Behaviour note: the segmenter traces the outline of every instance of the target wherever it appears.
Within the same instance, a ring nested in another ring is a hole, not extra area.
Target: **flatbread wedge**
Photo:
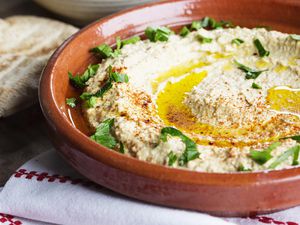
[[[53,52],[61,43],[78,30],[76,27],[57,21],[45,18],[30,16],[13,16],[4,19],[0,19],[0,117],[5,117],[25,108],[37,102],[37,91],[40,75],[42,70],[50,56]]]

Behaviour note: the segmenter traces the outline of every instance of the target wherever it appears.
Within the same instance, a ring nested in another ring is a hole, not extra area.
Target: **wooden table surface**
[[[51,143],[47,137],[47,132],[45,119],[44,119],[39,105],[35,105],[27,109],[9,117],[0,119],[0,187],[4,185],[7,180],[17,168],[30,159],[42,152],[52,149]],[[14,15],[37,15],[61,20],[66,22],[66,20],[60,17],[55,15],[40,7],[30,0],[11,0],[7,1],[2,0],[0,3],[0,17],[3,18]]]

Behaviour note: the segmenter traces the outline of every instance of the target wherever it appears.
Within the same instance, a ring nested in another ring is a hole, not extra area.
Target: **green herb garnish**
[[[249,169],[246,168],[242,165],[240,165],[237,169],[237,171],[242,172],[252,171],[253,170]]]
[[[174,152],[173,154],[173,151],[170,151],[168,155],[167,154],[168,160],[168,166],[172,166],[176,161],[177,160],[177,156]]]
[[[266,50],[265,49],[262,45],[259,39],[255,39],[254,42],[253,42],[258,51],[260,57],[262,57],[269,56],[270,52]]]
[[[300,142],[300,135],[294,135],[296,136],[292,136],[281,138],[282,139],[291,139],[297,141],[299,144]]]
[[[81,75],[72,76],[74,75],[70,72],[68,72],[69,79],[73,86],[80,88],[84,88],[86,86],[86,82],[92,77],[96,74],[99,68],[99,64],[95,64],[93,65],[89,65],[85,72]]]
[[[127,74],[122,74],[112,70],[112,66],[109,66],[107,70],[108,74],[108,79],[102,87],[94,94],[89,93],[85,92],[80,95],[80,97],[81,99],[89,101],[87,104],[88,107],[93,107],[94,104],[92,103],[96,103],[96,100],[94,98],[93,100],[90,98],[95,97],[102,97],[108,90],[112,88],[113,84],[113,82],[120,83],[127,83],[129,80]]]
[[[286,160],[291,156],[293,156],[293,160],[292,165],[298,165],[298,158],[300,149],[300,145],[297,145],[289,149],[280,155],[269,167],[269,169],[274,169],[280,164]]]
[[[262,151],[250,150],[250,158],[254,160],[257,163],[261,165],[262,165],[272,158],[271,153],[271,152],[279,146],[282,144],[280,142],[276,142],[272,144],[268,147],[268,148]]]
[[[222,21],[218,22],[214,19],[209,17],[204,17],[200,22],[202,28],[217,29],[223,28],[224,27],[226,28],[233,27],[233,24],[229,21]]]
[[[262,89],[262,87],[254,82],[252,84],[252,88],[255,89]]]
[[[145,30],[145,34],[150,41],[153,42],[161,41],[162,42],[168,41],[169,37],[173,32],[169,28],[165,27],[159,27],[155,29],[151,27],[149,27]]]
[[[98,97],[92,96],[90,98],[86,100],[86,105],[84,105],[88,108],[91,108],[95,106],[97,102],[97,98]]]
[[[140,41],[140,37],[138,36],[134,36],[132,37],[124,40],[120,40],[119,46],[119,48],[117,44],[117,50],[118,48],[120,49],[124,47],[126,45],[130,44],[134,44],[139,41]]]
[[[179,34],[180,36],[185,37],[190,33],[190,29],[189,31],[188,27],[184,26],[181,30]]]
[[[190,27],[190,30],[200,30],[198,29],[202,28],[202,26],[201,21],[193,21]]]
[[[86,100],[90,99],[93,95],[93,94],[87,92],[83,92],[80,96],[80,97],[82,100]]]
[[[296,41],[300,41],[300,35],[294,34],[290,34],[292,35],[289,35],[292,39]]]
[[[66,104],[70,106],[72,108],[76,107],[76,98],[67,98],[66,100]]]
[[[298,148],[294,150],[294,154],[292,164],[294,166],[299,165],[299,160],[298,162],[299,155],[300,147],[298,144],[297,146]]]
[[[115,138],[111,135],[111,129],[114,123],[114,119],[107,119],[105,120],[99,124],[99,125],[96,129],[96,130],[95,134],[91,136],[91,139],[95,141],[100,144],[109,148],[113,148],[115,147],[117,143]]]
[[[205,37],[199,34],[197,36],[198,41],[203,44],[206,43],[211,43],[213,39],[211,38]]]
[[[255,79],[263,72],[268,70],[262,70],[260,71],[252,69],[240,63],[235,60],[234,59],[234,63],[238,66],[238,68],[246,73],[246,77],[244,78],[249,79]]]
[[[100,45],[96,47],[91,49],[90,51],[101,56],[101,57],[105,59],[111,57],[113,58],[119,55],[121,50],[117,49],[114,51],[110,46],[106,44],[101,44],[103,45]]]
[[[239,45],[245,42],[241,39],[237,38],[234,39],[230,42],[233,44]]]
[[[121,74],[117,72],[112,72],[112,68],[110,65],[109,70],[109,77],[110,77],[112,81],[119,83],[123,83],[121,82],[127,83],[129,80],[128,76],[126,75],[128,74]]]
[[[175,137],[179,137],[185,145],[185,149],[184,153],[180,156],[179,161],[179,165],[182,166],[186,164],[188,162],[197,158],[198,158],[199,154],[196,143],[186,136],[180,131],[172,127],[166,127],[161,130],[161,134],[160,139],[164,142],[168,141],[167,140],[167,136],[170,135]]]
[[[123,154],[125,153],[125,151],[124,146],[122,142],[119,143],[120,147],[119,152]]]

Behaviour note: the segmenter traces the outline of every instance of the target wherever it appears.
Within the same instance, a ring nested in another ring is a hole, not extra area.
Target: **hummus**
[[[96,74],[87,81],[85,92],[95,94],[107,82],[110,71],[128,75],[128,82],[112,82],[110,88],[100,97],[96,97],[92,106],[82,108],[90,126],[94,132],[106,119],[114,119],[110,132],[115,139],[115,150],[121,149],[124,154],[153,163],[198,171],[217,172],[252,171],[287,168],[298,164],[299,147],[297,143],[297,136],[300,132],[300,42],[283,33],[259,28],[252,29],[236,27],[235,28],[208,30],[200,28],[184,37],[174,34],[170,34],[167,41],[155,41],[145,40],[126,45],[120,49],[118,56],[103,59]],[[167,127],[173,127],[176,134],[168,134],[162,138],[162,130]],[[254,44],[254,40],[259,40],[262,49]],[[188,147],[194,148],[194,152],[186,152]],[[184,154],[186,160],[181,161]]]

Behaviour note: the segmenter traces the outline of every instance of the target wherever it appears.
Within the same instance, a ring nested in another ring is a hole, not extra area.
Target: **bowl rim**
[[[283,181],[295,179],[295,176],[300,176],[300,167],[294,167],[277,170],[268,170],[252,172],[235,172],[221,173],[201,172],[178,168],[173,168],[151,163],[137,159],[133,157],[122,154],[107,148],[93,141],[78,129],[74,127],[64,114],[59,108],[53,90],[53,82],[54,70],[60,56],[63,51],[79,36],[91,29],[95,29],[101,24],[111,19],[129,14],[134,11],[149,7],[154,7],[166,4],[171,4],[179,2],[194,2],[194,0],[167,0],[163,1],[155,2],[145,4],[121,11],[97,20],[83,28],[79,31],[68,38],[53,54],[49,60],[42,73],[39,85],[39,100],[43,113],[49,124],[63,136],[67,142],[77,147],[81,152],[90,157],[111,167],[115,168],[144,177],[157,180],[157,179],[176,183],[198,185],[229,185],[233,186],[240,185],[250,185],[257,182],[267,184],[273,182],[274,179]],[[293,4],[300,5],[300,3],[295,0],[277,1],[279,0],[269,0],[269,2],[274,2],[284,4]]]

